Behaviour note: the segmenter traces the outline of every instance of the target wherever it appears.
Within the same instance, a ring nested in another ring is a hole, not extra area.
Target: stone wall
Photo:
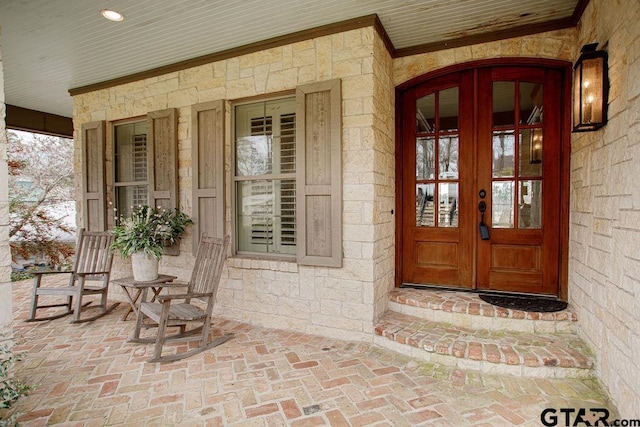
[[[387,310],[388,294],[394,288],[395,272],[395,215],[393,211],[395,207],[395,124],[395,87],[393,83],[393,61],[381,38],[376,37],[374,48],[374,100],[373,143],[363,147],[367,150],[371,149],[373,153],[374,202],[372,208],[372,221],[374,225],[374,242],[371,248],[373,252],[374,270],[373,275],[374,285],[372,299],[374,306],[374,319],[378,318]]]
[[[565,60],[571,62],[575,60],[576,45],[575,44],[576,32],[575,28],[571,28],[497,41],[476,45],[467,46],[430,53],[399,58],[394,60],[394,68],[393,81],[396,86],[420,75],[452,65],[479,60],[506,57],[526,57]]]
[[[12,302],[12,288],[10,280],[11,264],[11,259],[9,241],[8,169],[7,164],[7,148],[6,125],[5,119],[6,113],[4,93],[4,85],[1,48],[2,44],[1,31],[0,32],[0,334],[10,335],[13,317]]]
[[[609,123],[597,132],[573,134],[571,165],[571,204],[569,294],[571,302],[578,310],[580,330],[597,354],[598,375],[609,390],[622,418],[637,418],[640,413],[640,378],[637,362],[640,351],[640,187],[634,177],[640,176],[640,11],[637,0],[617,0],[614,8],[609,0],[591,0],[579,24],[577,47],[597,41],[609,54]]]
[[[234,257],[230,259],[219,291],[216,314],[264,326],[290,329],[341,338],[371,340],[374,320],[386,306],[386,290],[393,285],[393,199],[394,195],[393,132],[394,127],[393,86],[391,80],[391,59],[374,28],[364,28],[275,48],[74,97],[74,124],[76,135],[76,172],[79,184],[79,131],[82,123],[98,120],[112,121],[145,115],[148,111],[177,107],[179,120],[179,204],[187,213],[191,213],[191,104],[221,99],[234,100],[292,90],[299,84],[340,78],[342,82],[343,136],[343,268],[299,267],[295,262]],[[187,279],[192,263],[191,238],[188,234],[182,243],[183,254],[178,257],[163,257],[160,270]],[[225,160],[226,230],[231,233],[231,136],[228,130]],[[112,160],[113,152],[111,130],[107,126],[107,182],[112,182]],[[227,108],[227,123],[230,130],[231,108]],[[117,261],[117,271],[127,264]],[[81,224],[83,212],[79,211],[78,219]]]

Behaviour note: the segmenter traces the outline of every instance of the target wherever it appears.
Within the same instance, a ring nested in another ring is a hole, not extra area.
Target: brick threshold
[[[440,310],[445,312],[466,314],[476,316],[551,321],[565,321],[576,322],[578,318],[576,312],[570,307],[562,311],[545,313],[521,311],[494,306],[480,299],[477,293],[469,292],[459,292],[447,290],[404,288],[395,288],[389,295],[390,301],[414,307]]]
[[[595,376],[593,359],[587,346],[575,332],[576,313],[570,308],[556,313],[536,313],[505,309],[486,303],[473,293],[407,288],[396,288],[390,294],[389,310],[380,318],[375,327],[375,342],[379,345],[410,356],[436,363],[484,372],[508,374],[529,377],[585,378]]]

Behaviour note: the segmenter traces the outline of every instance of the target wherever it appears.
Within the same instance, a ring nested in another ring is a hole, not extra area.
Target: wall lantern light
[[[608,91],[609,87],[608,78],[608,56],[605,50],[596,50],[598,43],[593,43],[583,46],[581,53],[574,67],[573,78],[573,132],[583,132],[596,130],[604,126],[607,120]]]

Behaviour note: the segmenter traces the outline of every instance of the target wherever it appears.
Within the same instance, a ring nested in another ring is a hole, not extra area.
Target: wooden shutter
[[[280,216],[281,220],[280,241],[282,248],[290,248],[295,249],[297,244],[296,201],[296,183],[294,179],[287,179],[280,181]],[[294,173],[296,169],[296,117],[295,112],[281,114],[279,118],[280,126],[280,169],[281,173]]]
[[[149,204],[154,207],[160,207],[171,209],[178,207],[178,176],[177,115],[175,109],[169,109],[147,113],[147,142],[148,158]]]
[[[89,231],[105,231],[107,222],[105,170],[105,123],[102,121],[84,124],[81,126],[82,172],[82,189],[83,223],[84,228]]]
[[[199,241],[199,236],[204,233],[213,237],[223,237],[224,227],[223,181],[224,161],[223,157],[224,135],[224,101],[213,101],[192,106],[192,170],[193,208],[192,217],[194,221],[193,228],[193,251],[196,252]]]
[[[329,81],[299,86],[296,91],[297,141],[297,168],[296,179],[298,190],[297,202],[298,236],[297,255],[299,264],[338,267],[342,267],[342,170],[341,147],[341,81],[338,79]]]

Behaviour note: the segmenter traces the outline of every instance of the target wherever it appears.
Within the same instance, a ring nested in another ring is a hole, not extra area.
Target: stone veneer
[[[80,171],[79,129],[82,123],[99,120],[112,121],[144,115],[150,111],[171,108],[178,109],[179,167],[179,204],[187,213],[191,213],[191,105],[219,99],[234,100],[296,89],[296,85],[339,78],[342,82],[343,172],[343,245],[344,259],[342,269],[299,266],[293,261],[230,257],[218,295],[217,314],[255,324],[296,330],[341,338],[372,340],[373,323],[386,309],[386,295],[393,286],[394,252],[394,219],[391,213],[394,205],[394,90],[391,78],[391,58],[377,32],[370,27],[300,42],[81,95],[74,96],[74,124],[76,135],[76,174]],[[192,265],[191,236],[187,235],[182,244],[183,254],[178,257],[163,257],[161,271],[178,275],[182,279],[187,279]],[[230,132],[227,132],[225,167],[226,230],[231,234],[231,157]],[[107,183],[113,182],[111,130],[107,126]],[[118,260],[116,270],[126,269],[126,264]],[[231,108],[228,102],[227,123],[231,123]]]
[[[11,259],[9,243],[9,214],[8,191],[7,143],[5,117],[6,110],[5,106],[4,89],[4,83],[2,62],[1,45],[2,38],[0,33],[0,184],[0,297],[0,334],[7,335],[11,335],[11,326],[13,318],[12,305],[12,291],[10,279],[11,265]]]
[[[571,164],[571,218],[570,227],[569,294],[571,302],[578,312],[580,332],[597,354],[598,375],[609,390],[622,418],[638,418],[640,414],[640,375],[637,361],[640,354],[640,186],[634,177],[640,176],[640,8],[637,0],[618,0],[614,6],[609,0],[591,0],[583,15],[578,27],[577,47],[596,41],[607,50],[609,57],[609,123],[602,129],[595,132],[573,134]]]
[[[372,143],[361,147],[365,149],[372,147],[374,158],[372,171],[374,184],[373,218],[374,230],[373,260],[374,264],[373,278],[374,282],[373,297],[374,322],[386,311],[389,292],[394,288],[395,272],[395,218],[393,212],[395,205],[395,88],[392,80],[393,68],[392,59],[386,47],[380,38],[376,37],[374,41],[374,85],[373,138]]]
[[[526,36],[501,40],[482,44],[461,47],[424,54],[398,58],[394,60],[393,82],[396,86],[420,75],[452,65],[479,60],[504,57],[525,57],[563,60],[571,62],[575,61],[576,43],[576,30],[571,28]]]
[[[342,78],[343,114],[344,267],[339,269],[298,266],[293,262],[232,257],[228,263],[216,310],[216,314],[256,324],[350,339],[371,340],[374,322],[386,310],[388,293],[393,286],[395,236],[393,210],[395,197],[394,132],[394,87],[422,74],[454,64],[499,57],[530,57],[576,61],[580,45],[593,41],[610,42],[610,123],[602,131],[572,136],[569,297],[580,318],[579,330],[596,352],[599,376],[608,388],[623,417],[638,417],[640,381],[634,359],[640,352],[640,256],[636,255],[640,244],[640,192],[631,177],[640,173],[639,151],[640,115],[640,11],[635,0],[619,0],[616,8],[605,7],[607,0],[591,0],[577,29],[567,29],[400,58],[392,59],[374,29],[366,28],[292,44],[74,97],[74,125],[77,133],[82,123],[98,120],[110,121],[145,115],[149,111],[175,107],[179,114],[180,205],[189,213],[191,209],[190,105],[218,99],[232,100],[294,89],[297,84]],[[163,258],[161,269],[187,279],[192,263],[189,234],[182,242],[182,256]],[[227,131],[226,162],[226,230],[230,232],[230,135]],[[107,142],[107,154],[111,163],[112,145]],[[79,149],[75,157],[78,172]],[[232,118],[227,108],[227,123]]]

